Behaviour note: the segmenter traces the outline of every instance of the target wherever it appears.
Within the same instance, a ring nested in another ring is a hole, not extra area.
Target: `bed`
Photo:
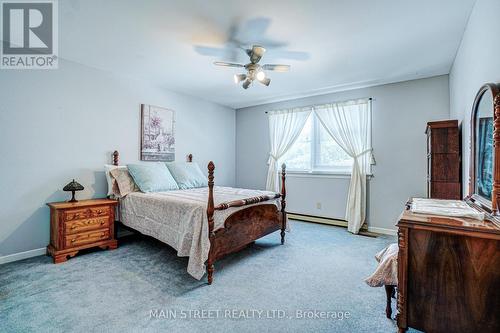
[[[213,283],[214,263],[226,255],[240,250],[256,240],[276,231],[280,230],[281,244],[284,244],[287,219],[286,210],[286,188],[285,184],[286,174],[285,165],[282,166],[281,175],[282,184],[280,193],[218,186],[214,186],[214,174],[215,166],[213,162],[208,162],[208,187],[150,193],[134,192],[120,199],[118,219],[125,226],[166,243],[178,251],[178,256],[189,256],[187,272],[196,279],[200,279],[207,273],[208,285]],[[116,150],[113,154],[113,165],[119,166],[119,154]],[[187,158],[187,162],[192,163],[194,157],[190,153]]]

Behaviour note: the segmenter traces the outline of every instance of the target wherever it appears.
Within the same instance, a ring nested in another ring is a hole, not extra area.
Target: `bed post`
[[[210,248],[207,262],[208,284],[212,284],[214,268],[213,263],[213,251],[215,235],[214,232],[214,217],[213,219],[214,211],[214,198],[213,194],[214,180],[214,173],[215,165],[211,160],[208,165],[208,200],[207,211],[209,234]]]
[[[112,155],[113,159],[113,164],[114,166],[118,166],[119,164],[119,152],[116,150],[115,150]]]
[[[286,166],[283,162],[282,167],[281,178],[282,178],[281,199],[281,209],[282,217],[281,238],[281,244],[283,245],[285,241],[285,232],[287,220],[287,217],[285,209],[286,207],[286,187],[285,183],[286,177]]]

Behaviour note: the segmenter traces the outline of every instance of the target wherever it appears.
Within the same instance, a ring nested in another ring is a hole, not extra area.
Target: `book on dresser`
[[[75,256],[80,250],[95,247],[99,247],[103,249],[117,249],[117,242],[114,235],[114,224],[115,208],[118,203],[116,200],[104,199],[92,199],[75,202],[56,202],[47,204],[50,208],[50,243],[47,247],[47,253],[53,257],[54,263],[60,263],[65,261],[70,257]]]
[[[461,132],[458,120],[446,120],[438,121],[428,122],[426,131],[427,137],[427,150],[428,166],[427,171],[428,197],[439,199],[453,199],[458,200],[462,199],[461,162]]]

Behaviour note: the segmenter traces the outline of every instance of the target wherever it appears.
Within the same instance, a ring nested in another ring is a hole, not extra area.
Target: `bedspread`
[[[189,256],[187,272],[198,280],[202,278],[205,272],[205,263],[208,258],[210,248],[208,222],[206,211],[208,198],[208,187],[184,190],[178,190],[165,192],[145,193],[137,192],[131,193],[120,200],[120,208],[121,222],[125,225],[134,229],[146,235],[151,236],[171,246],[177,251],[177,255],[182,257]],[[264,195],[273,195],[273,192],[214,186],[214,200],[215,206],[224,202]],[[240,207],[232,207],[228,209],[214,212],[214,231],[223,227],[227,217],[237,211],[254,205],[274,203],[280,208],[278,199]]]

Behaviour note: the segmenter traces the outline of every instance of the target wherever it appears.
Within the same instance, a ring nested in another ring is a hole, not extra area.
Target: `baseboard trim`
[[[302,214],[294,213],[287,213],[288,217],[292,219],[300,220],[308,222],[318,223],[331,225],[343,227],[347,228],[347,221],[339,219],[331,218],[316,216]],[[368,230],[366,222],[361,228],[361,230]]]
[[[45,248],[40,248],[22,252],[12,254],[4,256],[0,256],[0,264],[5,264],[7,263],[21,260],[46,254],[46,248],[44,247]]]
[[[322,217],[302,214],[294,213],[288,213],[288,218],[293,219],[300,220],[308,222],[325,224],[343,227],[347,228],[347,221],[338,219]],[[393,229],[374,227],[368,226],[365,222],[359,231],[367,231],[380,234],[391,235],[396,235],[398,230]]]
[[[395,236],[397,235],[397,231],[396,229],[392,229],[376,227],[370,227],[369,225],[368,230],[368,231],[376,233],[388,235]]]

